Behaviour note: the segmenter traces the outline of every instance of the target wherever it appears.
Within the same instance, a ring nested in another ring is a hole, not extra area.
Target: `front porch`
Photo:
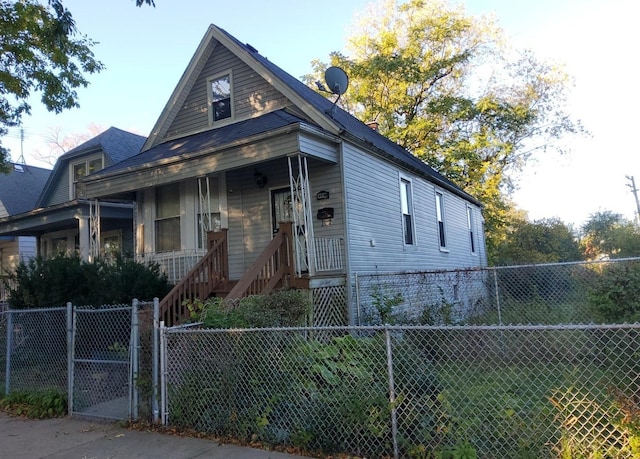
[[[312,293],[314,312],[311,320],[317,325],[318,318],[322,323],[335,325],[344,323],[344,312],[337,311],[331,300],[334,295],[314,294],[314,290],[343,290],[339,288],[344,285],[344,240],[337,238],[316,238],[307,246],[312,248],[303,257],[314,267],[308,271],[302,271],[296,266],[302,255],[295,252],[300,248],[291,221],[279,224],[279,231],[245,274],[239,279],[232,279],[229,273],[228,230],[207,233],[207,250],[204,254],[197,251],[186,251],[157,254],[146,254],[138,260],[145,263],[157,263],[175,287],[160,303],[161,318],[168,325],[176,324],[188,318],[189,312],[184,303],[197,298],[202,300],[214,296],[222,297],[231,302],[250,295],[266,294],[274,290],[285,288],[298,288],[308,290]],[[338,308],[343,311],[346,295],[341,293]],[[310,278],[309,271],[315,273]]]

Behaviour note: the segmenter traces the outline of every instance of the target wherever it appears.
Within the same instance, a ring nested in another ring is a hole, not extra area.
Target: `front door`
[[[271,194],[272,230],[274,236],[278,231],[280,222],[292,222],[294,226],[294,231],[297,236],[295,242],[295,259],[298,267],[301,272],[308,271],[304,218],[303,212],[300,209],[295,216],[292,202],[292,198],[290,188],[286,188],[272,189]]]

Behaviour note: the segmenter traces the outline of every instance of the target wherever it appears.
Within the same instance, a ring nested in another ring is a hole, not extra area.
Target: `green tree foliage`
[[[636,261],[607,264],[589,290],[589,307],[594,318],[597,322],[610,323],[637,323],[640,319],[640,296],[638,292],[640,288],[640,262]]]
[[[62,306],[69,302],[78,305],[128,304],[135,298],[146,300],[165,296],[170,289],[166,276],[161,274],[157,265],[146,266],[124,257],[117,257],[115,262],[98,261],[90,263],[82,260],[77,254],[69,256],[59,255],[52,258],[37,257],[26,262],[22,261],[9,276],[10,286],[9,306],[15,309]]]
[[[96,59],[91,49],[95,43],[85,36],[80,35],[70,11],[65,8],[61,0],[50,0],[43,2],[36,0],[5,1],[0,0],[0,138],[8,133],[8,128],[20,125],[23,116],[31,113],[30,97],[35,93],[41,94],[41,103],[50,111],[57,113],[79,106],[77,88],[86,87],[89,83],[84,75],[101,72],[105,66]],[[0,143],[0,172],[7,172],[8,149]],[[136,0],[137,7],[146,4],[155,6],[153,0]]]
[[[493,261],[497,265],[514,265],[536,263],[550,263],[576,261],[582,260],[583,258],[578,239],[570,227],[557,218],[551,218],[530,222],[525,219],[517,219],[510,224],[504,239],[499,242]]]
[[[634,223],[627,220],[620,214],[605,210],[591,214],[589,218],[582,228],[581,246],[586,258],[592,260],[607,258],[617,258],[636,257],[640,256],[640,229]]]
[[[355,27],[348,44],[350,56],[333,52],[330,64],[342,67],[350,76],[349,90],[341,99],[346,109],[363,121],[377,121],[381,132],[448,177],[483,203],[489,252],[505,230],[509,204],[506,197],[512,190],[512,179],[536,151],[549,149],[563,134],[583,132],[581,125],[571,120],[562,110],[570,80],[560,67],[538,60],[530,51],[521,51],[514,58],[503,44],[502,34],[494,22],[488,18],[467,16],[462,8],[452,6],[442,0],[410,0],[402,3],[384,0],[366,13],[361,24]],[[306,76],[308,83],[327,67],[325,63],[314,61],[315,75]]]

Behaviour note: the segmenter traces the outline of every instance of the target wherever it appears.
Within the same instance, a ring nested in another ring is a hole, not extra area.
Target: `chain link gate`
[[[79,307],[74,309],[69,325],[72,331],[70,335],[71,343],[69,357],[69,414],[74,415],[93,416],[103,418],[123,420],[137,418],[137,397],[135,384],[138,368],[138,318],[137,301],[131,306],[101,308]]]

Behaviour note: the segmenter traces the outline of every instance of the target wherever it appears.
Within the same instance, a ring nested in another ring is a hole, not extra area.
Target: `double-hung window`
[[[473,209],[469,206],[467,206],[467,218],[468,228],[470,240],[470,245],[471,253],[476,253],[475,240],[474,229],[475,227]]]
[[[180,239],[180,187],[178,183],[161,187],[156,189],[155,202],[156,211],[155,226],[155,248],[156,252],[167,252],[180,250],[181,246]]]
[[[209,114],[210,123],[213,124],[233,117],[232,76],[231,71],[208,80]]]
[[[444,202],[444,195],[440,192],[436,192],[435,196],[436,212],[438,231],[439,244],[441,249],[446,249],[447,244],[446,237]]]
[[[93,157],[84,159],[79,161],[71,162],[71,169],[72,179],[71,188],[71,199],[75,199],[77,196],[77,183],[83,178],[102,169],[103,165],[102,156]]]
[[[411,182],[403,178],[401,181],[401,206],[404,242],[405,245],[414,245],[414,239],[413,210]]]

